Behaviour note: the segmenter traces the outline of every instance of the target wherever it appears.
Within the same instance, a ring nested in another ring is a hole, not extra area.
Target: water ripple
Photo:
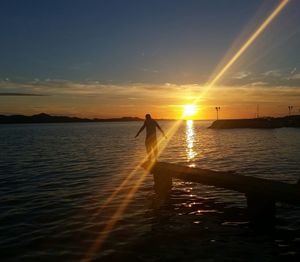
[[[51,261],[55,260],[72,261],[79,261],[101,232],[108,221],[143,172],[139,169],[117,195],[103,208],[108,198],[144,157],[144,141],[132,139],[141,123],[77,123],[75,124],[9,125],[0,125],[0,136],[6,138],[0,140],[1,151],[0,164],[0,196],[1,200],[0,213],[0,252],[5,261],[35,260]],[[245,254],[260,254],[260,261],[268,261],[297,258],[300,244],[300,230],[299,208],[282,205],[278,207],[278,218],[280,223],[272,236],[257,236],[249,229],[245,215],[246,200],[244,195],[227,190],[174,180],[171,198],[163,204],[158,201],[153,192],[153,178],[149,175],[145,179],[118,223],[113,229],[101,252],[96,254],[99,259],[105,261],[124,261],[128,258],[140,261],[155,261],[165,254],[164,259],[192,261],[221,261],[225,254],[229,261],[237,260],[242,257],[251,261]],[[296,184],[300,173],[300,133],[299,129],[287,128],[272,130],[208,130],[209,122],[191,122],[182,124],[161,156],[161,160],[216,170],[234,170],[241,174],[267,178]],[[167,129],[171,122],[162,122],[162,128]]]

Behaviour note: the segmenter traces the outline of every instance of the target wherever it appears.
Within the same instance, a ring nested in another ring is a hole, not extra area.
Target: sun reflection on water
[[[193,161],[195,157],[197,154],[194,149],[194,144],[195,140],[194,131],[193,120],[187,120],[186,123],[186,146],[187,158],[189,162]],[[188,165],[192,167],[195,165],[193,164]]]

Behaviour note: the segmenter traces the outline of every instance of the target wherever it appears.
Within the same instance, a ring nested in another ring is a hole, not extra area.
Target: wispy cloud
[[[188,92],[196,89],[200,90],[202,87],[196,84],[192,84],[180,85],[171,83],[159,84],[133,83],[116,85],[118,84],[102,84],[98,82],[93,82],[89,81],[85,82],[72,82],[64,80],[57,80],[51,81],[48,79],[45,81],[33,81],[20,83],[16,82],[0,82],[0,93],[4,95],[53,95],[72,95],[95,96],[112,95],[116,97],[122,95],[134,97],[140,94],[146,94],[151,96],[151,93],[161,92],[168,97],[172,97],[173,92]]]
[[[155,74],[160,73],[160,71],[155,69],[141,68],[140,67],[140,71],[144,72],[155,73]]]
[[[292,75],[289,79],[300,80],[300,73]]]
[[[300,87],[300,75],[297,71],[296,67],[292,68],[274,69],[266,71],[262,73],[246,71],[241,71],[236,73],[229,79],[225,79],[226,85],[231,86],[270,86],[268,87],[281,86]]]
[[[250,86],[259,86],[257,87],[262,86],[268,86],[268,82],[260,81],[256,81],[258,82],[252,82],[247,85],[243,86],[245,87]]]
[[[212,87],[207,93],[203,93],[205,86],[193,83],[181,85],[173,83],[154,84],[138,83],[122,84],[124,85],[101,84],[98,82],[89,82],[76,83],[64,80],[33,81],[20,83],[4,81],[0,83],[0,92],[2,111],[7,112],[38,113],[42,111],[57,114],[61,114],[76,115],[94,117],[107,116],[136,115],[139,111],[141,116],[146,112],[153,112],[155,115],[170,118],[177,117],[181,113],[182,105],[192,103],[197,97],[201,108],[204,108],[204,112],[219,104],[223,108],[234,108],[239,109],[234,111],[227,115],[238,114],[241,108],[245,108],[245,114],[249,106],[249,111],[255,104],[266,105],[270,105],[275,108],[281,105],[283,109],[287,103],[298,105],[300,94],[300,86],[272,85],[268,82],[264,81],[266,78],[257,79],[251,76],[251,81],[245,81],[243,85],[221,85]],[[30,98],[30,105],[27,99],[12,99],[18,96],[19,98],[28,96],[35,97],[44,96],[44,98],[38,99]],[[296,81],[300,81],[295,79],[289,82]],[[296,73],[293,77],[298,77]],[[12,97],[10,100],[8,96]]]
[[[0,93],[0,96],[48,96],[43,94],[25,93]]]
[[[239,71],[241,72],[236,72],[238,73],[234,74],[232,78],[235,79],[242,79],[246,78],[252,74],[251,72],[247,71]]]
[[[263,73],[264,76],[271,77],[279,77],[283,76],[283,72],[281,70],[275,69],[277,70],[270,70]]]
[[[187,96],[191,96],[194,94],[199,94],[205,89],[205,85],[193,83],[189,84],[178,84],[172,83],[154,84],[140,83],[118,84],[104,84],[97,81],[73,82],[65,80],[55,80],[47,79],[43,81],[34,79],[35,81],[23,82],[0,81],[0,96],[49,96],[70,95],[93,96],[104,96],[108,95],[111,97],[116,96],[126,97],[151,96],[157,96],[172,97],[180,95]],[[300,74],[293,74],[288,81],[286,78],[286,74],[281,73],[280,72],[281,77],[274,80],[274,74],[277,76],[279,73],[271,73],[256,75],[251,72],[239,72],[232,81],[226,82],[226,85],[221,85],[212,88],[215,89],[220,87],[237,88],[241,87],[246,88],[260,87],[267,88],[271,91],[272,88],[281,87],[287,88],[291,87],[300,89]]]
[[[295,68],[292,69],[290,73],[292,76],[297,70],[296,66]]]

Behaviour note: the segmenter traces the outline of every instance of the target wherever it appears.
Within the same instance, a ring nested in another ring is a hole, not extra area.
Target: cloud
[[[25,93],[0,93],[0,96],[48,96],[46,95],[41,94]]]
[[[58,96],[64,97],[66,99],[77,96],[83,99],[88,99],[94,97],[100,101],[107,101],[107,103],[114,100],[123,101],[127,100],[134,102],[151,100],[155,103],[170,103],[175,100],[190,101],[197,96],[201,96],[206,86],[193,83],[191,84],[180,84],[169,83],[159,84],[133,83],[120,85],[114,84],[102,84],[98,82],[74,82],[63,80],[52,80],[47,79],[46,81],[30,82],[25,83],[9,82],[0,82],[0,96],[50,96],[54,99]],[[264,95],[269,95],[274,92],[278,95],[295,94],[298,98],[300,91],[300,74],[294,74],[292,80],[288,81],[272,81],[268,78],[264,77],[258,78],[253,77],[245,82],[240,79],[227,83],[223,86],[214,86],[208,90],[208,94],[213,94],[217,97],[227,96],[225,92],[229,92],[232,97],[235,91],[244,93],[249,92],[264,90]],[[277,90],[282,90],[280,94]],[[245,76],[242,80],[246,78]]]
[[[221,88],[223,87],[212,88],[208,93],[204,100],[209,104],[214,104],[222,106],[226,105],[232,107],[236,107],[249,105],[264,104],[272,105],[276,106],[281,105],[285,105],[289,103],[296,105],[300,104],[299,103],[300,93],[300,88],[296,87],[278,87],[254,86],[250,87],[249,86],[245,87],[233,87]]]
[[[269,82],[251,77],[251,79],[242,82],[248,84],[240,85],[222,85],[214,86],[204,92],[206,86],[194,83],[188,84],[184,84],[164,83],[160,84],[132,83],[120,85],[114,84],[102,84],[98,82],[84,81],[86,82],[74,82],[63,80],[51,80],[34,82],[34,81],[18,83],[5,81],[0,83],[1,112],[28,113],[33,113],[46,112],[56,114],[63,114],[93,117],[107,116],[134,115],[139,111],[141,116],[146,112],[152,112],[158,116],[162,115],[167,118],[176,117],[181,114],[182,105],[193,103],[197,97],[200,107],[205,112],[218,105],[225,109],[230,108],[235,110],[237,115],[242,109],[250,112],[255,104],[270,105],[275,109],[281,106],[285,109],[287,103],[298,106],[300,97],[300,86],[273,85]],[[37,97],[29,100],[21,98],[27,96]],[[38,96],[48,96],[43,99],[39,99]],[[18,95],[21,99],[14,99]],[[295,83],[300,80],[293,80]]]
[[[263,73],[264,76],[271,77],[279,77],[283,76],[283,72],[281,70],[275,69],[277,70],[270,70]]]
[[[281,86],[300,87],[300,74],[295,72],[298,70],[295,66],[294,68],[290,68],[274,69],[266,71],[264,73],[244,71],[237,72],[231,79],[226,78],[222,82],[229,86],[267,86],[272,87],[277,86]]]
[[[296,66],[295,68],[292,69],[290,73],[292,76],[297,70]]]
[[[144,68],[140,68],[140,71],[144,72],[155,73],[156,74],[160,72],[159,70]]]
[[[234,74],[232,78],[235,79],[242,79],[246,78],[252,74],[251,72],[247,71],[239,71],[241,72],[236,72],[238,73]]]
[[[268,84],[268,82],[260,81],[256,81],[258,82],[252,82],[249,84],[247,85],[250,86],[267,86]]]
[[[289,79],[296,80],[300,80],[300,73],[292,75]]]
[[[160,93],[168,97],[172,97],[174,92],[189,92],[195,90],[200,90],[203,88],[196,84],[192,84],[180,85],[171,83],[157,84],[138,83],[120,84],[102,84],[98,82],[84,81],[86,82],[74,82],[63,80],[50,80],[48,79],[44,81],[33,81],[20,83],[16,82],[0,82],[0,93],[6,95],[36,95],[43,96],[50,95],[54,96],[67,95],[96,96],[103,96],[108,95],[117,97],[130,95],[132,97],[136,97],[136,95],[146,95],[151,96]]]

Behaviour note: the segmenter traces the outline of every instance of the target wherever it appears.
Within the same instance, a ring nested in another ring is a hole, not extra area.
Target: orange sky
[[[215,107],[220,106],[220,118],[244,118],[255,117],[257,112],[257,105],[259,105],[259,112],[260,116],[279,116],[288,114],[288,105],[294,105],[293,114],[298,113],[300,108],[299,98],[300,96],[300,89],[296,87],[291,87],[279,86],[275,87],[251,84],[242,87],[238,86],[216,86],[211,88],[206,93],[203,86],[197,85],[177,85],[168,83],[161,85],[134,84],[126,85],[75,84],[69,83],[36,83],[32,84],[22,85],[26,93],[37,93],[41,96],[0,96],[1,110],[0,114],[18,114],[20,113],[29,115],[44,112],[56,115],[65,115],[85,117],[96,117],[103,118],[129,116],[134,116],[143,117],[146,113],[150,113],[156,118],[180,118],[182,114],[184,105],[191,104],[197,98],[199,99],[197,103],[198,112],[194,119],[216,119],[216,113]],[[6,90],[12,90],[19,84],[5,82]]]

